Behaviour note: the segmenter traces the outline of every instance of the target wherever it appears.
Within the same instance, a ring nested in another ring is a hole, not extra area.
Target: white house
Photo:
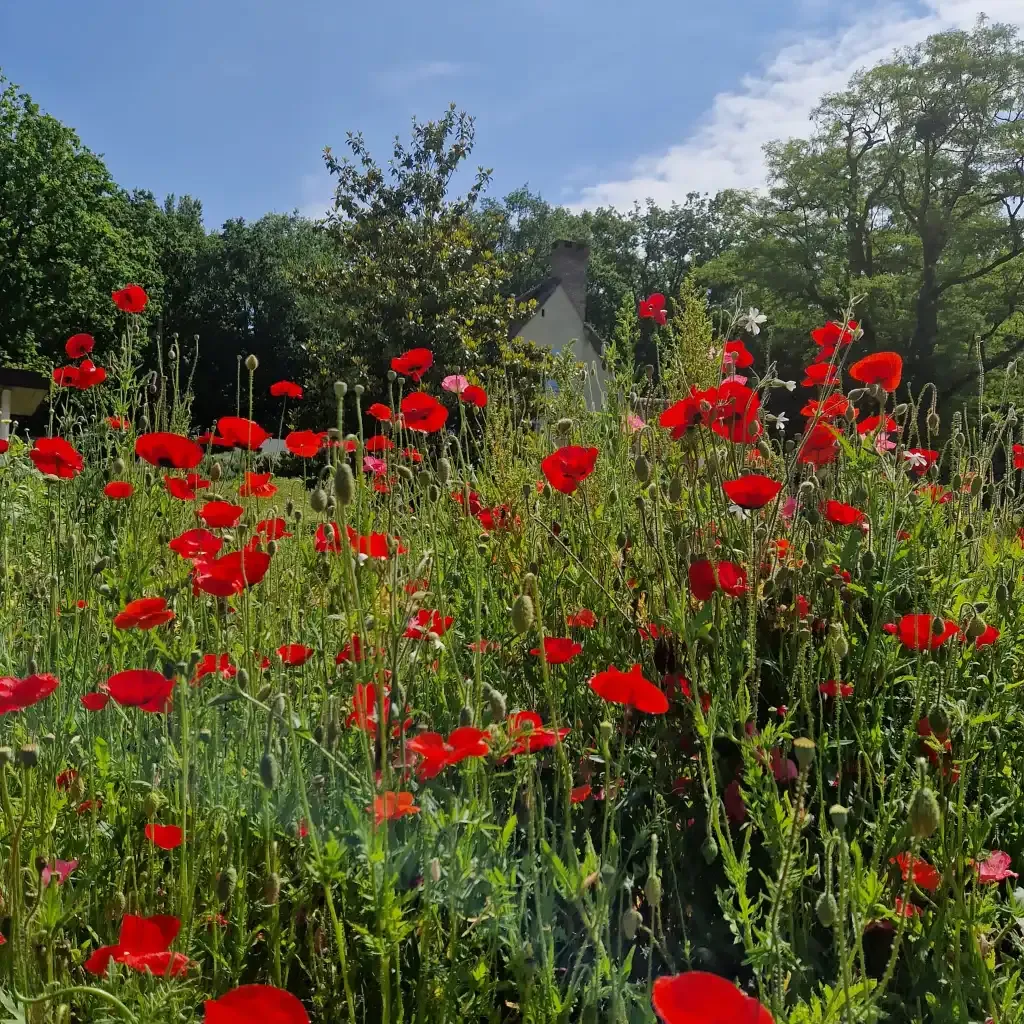
[[[567,345],[571,347],[577,361],[588,366],[585,397],[588,409],[602,409],[610,378],[602,365],[601,342],[585,320],[587,273],[590,250],[586,244],[569,241],[555,241],[550,256],[551,274],[524,294],[516,297],[518,302],[536,301],[536,307],[530,319],[512,325],[511,335],[549,347],[553,353],[558,353]]]

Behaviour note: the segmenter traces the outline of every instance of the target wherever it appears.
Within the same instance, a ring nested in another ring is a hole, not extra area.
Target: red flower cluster
[[[445,768],[471,757],[485,757],[489,752],[489,732],[468,726],[456,728],[445,740],[438,732],[423,732],[406,741],[406,748],[422,758],[416,773],[421,780],[428,780],[434,778]]]
[[[718,590],[730,597],[740,597],[747,592],[747,573],[743,566],[729,561],[712,562],[706,558],[691,563],[688,570],[688,578],[691,593],[696,600],[706,601]]]
[[[403,634],[403,638],[424,640],[429,638],[431,634],[437,637],[443,636],[455,620],[450,616],[442,616],[438,610],[420,609],[414,617],[410,619]]]
[[[735,443],[751,443],[759,437],[762,429],[759,417],[760,398],[757,392],[737,381],[726,381],[719,386],[703,390],[692,387],[689,395],[664,411],[659,418],[659,425],[670,430],[673,439],[679,439],[694,426],[703,425],[722,437]]]
[[[303,390],[301,386],[293,382],[285,380],[281,380],[271,385],[270,390],[271,397],[284,397],[299,400],[303,399]]]
[[[269,568],[271,559],[269,554],[255,549],[246,548],[214,559],[196,559],[193,580],[195,589],[220,597],[229,597],[261,582]]]
[[[583,650],[582,645],[568,638],[552,637],[545,636],[543,640],[544,659],[548,664],[558,665],[570,662]],[[540,647],[531,648],[530,654],[540,657],[541,652]]]
[[[552,729],[544,726],[541,718],[536,712],[527,710],[510,714],[505,721],[512,746],[505,756],[514,756],[520,754],[533,752],[552,747],[570,733],[570,728]]]
[[[945,644],[950,638],[960,635],[960,631],[955,622],[940,619],[929,614],[909,614],[903,616],[897,624],[887,624],[882,627],[886,632],[897,636],[906,648],[916,651],[928,650],[933,651]]]
[[[65,387],[85,391],[103,382],[106,378],[106,372],[104,368],[96,365],[89,359],[85,359],[77,366],[72,365],[55,368],[53,372],[53,380],[60,387]]]

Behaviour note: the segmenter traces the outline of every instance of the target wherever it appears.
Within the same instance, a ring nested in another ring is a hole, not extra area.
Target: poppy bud
[[[438,460],[436,467],[436,477],[438,482],[441,487],[446,487],[451,478],[452,470],[450,461],[443,457]]]
[[[210,477],[213,482],[219,482],[223,476],[223,465],[219,460],[215,460],[211,466]]]
[[[198,733],[198,738],[201,743],[208,744],[212,742],[212,732],[207,728],[201,728]]]
[[[277,904],[280,896],[281,882],[280,876],[275,872],[268,874],[264,882],[263,891],[263,897],[264,903],[271,906]]]
[[[634,466],[634,471],[637,478],[641,484],[645,484],[649,481],[651,473],[650,462],[641,454],[635,461]]]
[[[162,804],[162,800],[158,791],[154,790],[150,790],[144,801],[144,810],[146,817],[150,819],[154,818]]]
[[[334,394],[339,400],[345,397],[348,389],[347,383],[343,381],[335,381],[333,385]]]
[[[1009,599],[1009,593],[1005,583],[999,583],[995,589],[995,597],[998,603],[1005,604]]]
[[[7,746],[2,746],[0,749],[0,768],[7,766],[13,761],[13,751],[11,747]]]
[[[216,836],[216,844],[220,847],[225,847],[228,842],[228,837],[227,832],[223,829],[221,829]]]
[[[278,763],[273,753],[268,751],[263,754],[260,763],[260,772],[261,780],[265,788],[269,791],[275,790],[278,786],[280,773]]]
[[[835,921],[838,911],[838,909],[835,898],[829,893],[823,893],[816,902],[815,909],[818,918],[822,925],[827,928],[831,927]]]
[[[657,907],[660,903],[662,892],[662,887],[660,877],[655,873],[648,875],[644,890],[647,901],[653,907]]]
[[[623,913],[620,920],[620,926],[623,937],[628,941],[632,941],[635,937],[638,928],[642,923],[642,918],[639,912],[633,907],[629,907]]]
[[[396,468],[397,475],[406,482],[411,484],[415,478],[413,472],[408,466],[401,465]]]
[[[38,664],[34,658],[30,658],[27,663],[28,675],[34,675],[38,673]]]
[[[439,883],[441,878],[441,867],[439,858],[435,857],[430,860],[429,867],[429,872],[432,882],[435,884]]]
[[[314,511],[321,513],[326,510],[328,503],[328,499],[327,494],[319,487],[312,491],[310,498],[310,505]]]
[[[17,757],[18,764],[27,769],[37,767],[39,754],[38,746],[34,744],[25,744],[18,750]]]
[[[840,804],[836,804],[829,808],[830,819],[834,827],[842,831],[846,826],[848,819],[848,812],[847,808]]]
[[[254,373],[257,369],[259,365],[258,359],[254,354],[250,354],[246,357],[245,364],[246,368],[250,373]]]
[[[914,794],[910,807],[909,820],[911,835],[918,838],[926,838],[933,834],[939,826],[941,815],[937,800],[933,791],[924,784]]]
[[[701,853],[703,858],[708,865],[712,864],[717,859],[719,851],[715,840],[709,835],[701,846]]]
[[[981,616],[974,616],[967,625],[965,632],[968,639],[975,640],[979,638],[987,629],[987,625]]]
[[[815,746],[813,741],[806,737],[798,737],[793,744],[793,752],[800,770],[804,771],[809,768],[814,758]]]
[[[959,473],[955,473],[952,477],[950,482],[951,488],[954,492],[959,492],[962,490],[963,482],[962,477]]]
[[[499,690],[492,689],[489,696],[489,707],[492,722],[499,722],[503,720],[506,714],[507,709],[506,698]]]
[[[354,477],[350,465],[346,462],[339,465],[334,478],[334,492],[338,503],[344,507],[350,505],[354,499],[356,486]],[[408,467],[399,467],[409,473]]]
[[[123,459],[116,457],[111,464],[111,472],[113,476],[118,477],[122,476],[126,472],[126,467]]]
[[[125,894],[119,890],[114,892],[107,902],[106,909],[106,914],[109,919],[116,920],[123,916],[127,908],[127,900]]]
[[[796,445],[794,439],[786,439],[784,446],[784,450],[786,454],[792,454],[795,450]]]
[[[361,397],[365,391],[365,387],[361,383],[355,385],[353,390],[357,397]]]
[[[541,496],[546,500],[550,500],[552,496],[552,490],[549,483],[545,482],[542,488],[541,492]]]
[[[431,502],[436,502],[439,500],[441,492],[439,487],[435,484],[430,484],[427,489],[427,499]]]
[[[816,508],[812,507],[804,508],[804,515],[806,519],[811,526],[816,526],[820,524],[821,520],[820,514]]]
[[[574,426],[574,421],[570,418],[562,418],[557,421],[555,425],[554,432],[561,437],[566,437],[571,433]]]
[[[611,740],[613,729],[611,723],[607,720],[602,720],[599,725],[599,734],[602,744],[607,744]]]
[[[949,727],[949,718],[947,713],[940,705],[936,705],[928,712],[928,724],[934,734],[941,736],[945,734]]]
[[[816,547],[813,541],[808,540],[805,546],[805,554],[806,558],[809,562],[814,560],[816,556]]]
[[[532,625],[534,620],[534,610],[533,603],[530,597],[525,593],[518,596],[512,607],[511,616],[513,627],[517,633],[521,635],[526,633]]]
[[[237,871],[232,865],[218,872],[216,881],[217,883],[216,887],[217,895],[221,902],[226,903],[231,899],[237,882]]]
[[[970,492],[972,496],[977,496],[981,492],[983,483],[980,476],[976,476],[972,478],[970,485]]]
[[[474,717],[473,709],[467,705],[465,705],[460,709],[459,722],[460,727],[465,727],[472,726]]]
[[[929,431],[934,434],[939,432],[941,423],[938,413],[933,410],[927,417],[927,427]]]
[[[861,563],[862,569],[866,572],[871,572],[875,564],[875,555],[869,550],[867,550],[861,554]]]

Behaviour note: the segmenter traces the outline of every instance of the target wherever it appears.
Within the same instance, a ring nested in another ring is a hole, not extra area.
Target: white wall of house
[[[601,365],[599,356],[587,340],[583,320],[560,284],[529,321],[517,332],[517,336],[540,345],[548,346],[553,353],[559,353],[566,344],[571,344],[576,360],[586,365],[588,369],[586,403],[591,410],[603,407],[608,376]]]

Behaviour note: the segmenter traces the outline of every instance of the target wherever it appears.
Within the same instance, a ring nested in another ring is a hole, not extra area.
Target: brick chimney
[[[569,298],[583,320],[586,321],[586,300],[587,270],[590,252],[589,246],[583,243],[565,240],[558,240],[552,243],[550,257],[551,274],[559,279]]]

